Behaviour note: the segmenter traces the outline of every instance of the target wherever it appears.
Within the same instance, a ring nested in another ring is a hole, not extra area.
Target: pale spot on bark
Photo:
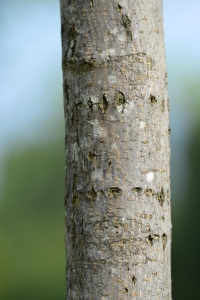
[[[116,76],[111,76],[113,75],[109,76],[108,75],[108,80],[110,84],[116,84],[117,83],[117,79]]]
[[[113,48],[106,50],[101,53],[102,58],[109,58],[107,57],[112,56],[116,54],[115,49],[111,49]]]
[[[73,143],[71,147],[72,147],[72,151],[74,155],[74,159],[75,161],[79,161],[78,152],[78,145],[76,141],[75,143]]]
[[[91,123],[93,126],[93,132],[94,136],[105,137],[107,136],[107,134],[104,128],[101,126],[100,125],[97,119],[93,120]]]
[[[93,180],[102,180],[103,178],[103,176],[102,169],[97,169],[99,170],[96,170],[92,172],[92,176],[91,176]]]
[[[76,292],[75,291],[71,291],[71,299],[73,300],[77,299],[76,296]]]
[[[109,49],[108,52],[109,55],[115,55],[116,53],[115,49]]]
[[[140,121],[140,129],[144,129],[146,125],[146,123],[144,121]]]
[[[126,41],[126,35],[125,34],[121,35],[123,34],[119,35],[118,36],[118,40],[123,43],[124,42]]]
[[[110,120],[115,121],[117,121],[117,119],[115,115],[111,115],[110,118]]]
[[[82,148],[86,147],[84,148],[88,148],[89,147],[88,143],[88,139],[87,141],[86,137],[82,137],[80,140],[80,147]]]
[[[115,28],[114,29],[109,31],[110,34],[118,34],[118,30],[119,29]]]
[[[116,107],[118,112],[121,113],[122,111],[122,110],[121,106],[118,106]]]
[[[111,145],[111,149],[114,150],[118,150],[116,143],[115,143]]]
[[[133,110],[135,106],[133,101],[129,101],[131,102],[126,102],[126,106],[125,104],[124,111],[123,110],[124,114],[132,114],[133,112]]]
[[[72,55],[73,57],[73,49],[75,46],[75,41],[73,40],[71,40],[70,44],[70,48],[67,53],[67,57],[70,58],[71,58]]]
[[[93,95],[89,98],[91,98],[91,100],[93,103],[94,104],[99,102],[99,98],[97,96]]]
[[[71,14],[74,10],[74,6],[69,5],[67,8],[67,9]]]
[[[147,182],[152,182],[154,178],[154,176],[153,172],[149,172],[149,174],[148,172],[146,176],[147,178]]]

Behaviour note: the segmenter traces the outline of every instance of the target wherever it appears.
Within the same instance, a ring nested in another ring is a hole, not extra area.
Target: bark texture
[[[169,112],[164,44],[162,5],[162,0],[80,0],[61,0],[64,105],[66,125],[66,193],[65,197],[66,215],[66,246],[67,252],[66,300],[124,300],[128,299],[171,300],[170,258],[171,238],[170,202],[169,143],[170,130],[169,125]]]

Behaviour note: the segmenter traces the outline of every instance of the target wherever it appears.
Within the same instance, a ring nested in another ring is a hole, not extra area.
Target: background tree
[[[170,134],[163,31],[162,2],[153,0],[147,2],[139,1],[81,1],[61,0],[62,39],[63,59],[63,77],[66,125],[66,191],[65,202],[66,208],[67,290],[66,299],[131,299],[135,297],[139,299],[171,299],[170,256],[171,236],[169,170],[169,134]]]

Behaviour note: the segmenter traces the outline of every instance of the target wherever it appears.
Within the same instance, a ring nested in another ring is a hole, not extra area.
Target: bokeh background
[[[63,206],[64,184],[64,127],[62,89],[60,22],[59,0],[0,0],[0,7],[0,139],[0,299],[5,300],[55,300],[64,299],[65,287],[64,211]],[[200,143],[200,33],[200,0],[164,0],[164,17],[167,63],[171,109],[171,174],[173,235],[172,262],[173,300],[199,300],[200,271]]]

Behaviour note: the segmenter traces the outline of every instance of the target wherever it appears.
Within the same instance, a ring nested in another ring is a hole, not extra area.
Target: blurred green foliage
[[[199,291],[200,275],[199,271],[200,263],[200,241],[199,237],[200,229],[200,220],[199,216],[200,208],[200,198],[199,194],[200,180],[199,173],[200,175],[200,121],[191,131],[190,135],[188,138],[188,145],[186,154],[187,164],[187,169],[184,170],[187,172],[187,181],[186,185],[179,186],[180,191],[184,188],[184,193],[182,194],[181,199],[175,199],[173,196],[173,188],[172,191],[172,200],[173,208],[172,212],[173,230],[172,257],[172,275],[173,299],[178,300],[184,300],[189,299],[196,300],[200,299]],[[174,183],[176,183],[176,178],[174,178]]]
[[[63,204],[64,188],[64,146],[62,140],[60,139],[23,149],[17,153],[13,152],[8,155],[7,160],[3,194],[0,201],[0,299],[9,300],[33,300],[46,299],[51,300],[64,299],[65,279],[65,257],[64,234],[64,208]]]

